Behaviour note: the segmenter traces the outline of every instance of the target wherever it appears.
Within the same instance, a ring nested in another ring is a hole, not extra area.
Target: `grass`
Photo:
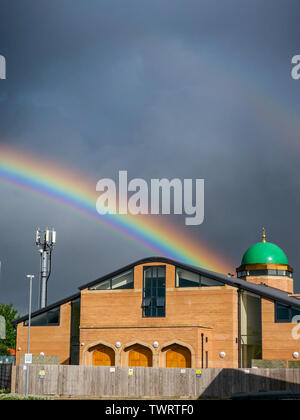
[[[27,398],[25,395],[15,394],[10,393],[9,390],[0,390],[0,401],[3,400],[52,400],[54,399],[50,397],[46,397],[30,395]]]

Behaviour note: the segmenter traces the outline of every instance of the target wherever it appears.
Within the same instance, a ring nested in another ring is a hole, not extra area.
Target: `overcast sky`
[[[267,239],[283,248],[295,273],[295,289],[300,293],[299,235],[300,183],[299,168],[300,146],[300,123],[299,114],[300,82],[291,78],[291,58],[300,52],[300,3],[296,0],[180,0],[0,0],[0,53],[7,59],[7,80],[0,80],[0,142],[22,148],[35,155],[72,167],[96,180],[103,177],[115,178],[119,170],[128,170],[130,178],[205,178],[205,222],[197,227],[184,228],[184,217],[175,219],[181,229],[186,229],[231,263],[233,273],[246,249],[260,239],[262,225],[267,229]],[[0,231],[0,257],[2,264],[0,283],[0,302],[12,302],[22,314],[27,311],[28,291],[25,275],[31,272],[39,276],[39,256],[34,244],[34,234],[37,227],[55,227],[58,233],[58,242],[53,255],[53,271],[48,290],[50,303],[76,292],[78,286],[142,257],[151,256],[154,252],[111,230],[105,229],[59,205],[0,182],[1,206]],[[38,286],[36,280],[34,291],[35,309],[37,304]]]

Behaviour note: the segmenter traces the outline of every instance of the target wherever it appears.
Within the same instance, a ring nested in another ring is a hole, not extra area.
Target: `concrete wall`
[[[274,391],[295,391],[300,389],[300,369],[202,369],[200,376],[195,369],[151,368],[138,367],[132,369],[121,367],[112,368],[108,367],[97,367],[79,366],[31,365],[29,376],[29,394],[46,395],[73,396],[134,398],[145,397],[176,397],[195,398],[204,397],[227,398],[236,393],[243,392]],[[25,390],[25,371],[22,364],[13,368],[15,371],[13,389],[18,393],[23,394]],[[42,370],[45,375],[44,379],[39,378]]]
[[[60,357],[58,356],[47,356],[37,355],[33,355],[32,358],[32,364],[38,365],[42,364],[53,365],[51,364],[58,365],[60,364]],[[26,363],[25,362],[25,355],[21,354],[23,355],[20,355],[19,363],[22,364]]]

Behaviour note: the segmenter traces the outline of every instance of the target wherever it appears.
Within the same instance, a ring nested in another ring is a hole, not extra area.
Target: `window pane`
[[[144,297],[142,307],[143,305],[143,317],[153,317],[164,316],[165,310],[165,267],[158,267],[150,267],[144,268],[144,284],[143,295]]]
[[[34,326],[46,326],[47,324],[47,313],[42,313],[44,314],[41,314],[32,318],[31,321],[31,325]],[[26,325],[28,325],[28,321],[27,321]]]
[[[112,289],[124,289],[133,288],[133,270],[130,270],[116,277],[112,278]]]
[[[49,311],[36,316],[32,317],[31,322],[31,326],[40,326],[55,325],[59,324],[60,313],[60,309],[59,307]],[[28,320],[24,321],[24,326],[28,326]]]
[[[163,307],[158,307],[157,310],[157,317],[165,317],[165,308]]]
[[[223,283],[213,279],[203,276],[201,276],[201,286],[204,287],[222,286],[224,286],[224,284]]]
[[[268,275],[282,275],[284,274],[280,274],[280,270],[279,269],[277,273],[277,270],[268,270]]]
[[[297,316],[300,317],[300,310],[293,308],[291,310],[291,322],[293,322],[293,317]],[[300,322],[300,318],[299,320],[297,319],[298,320],[294,320],[294,322]]]
[[[251,272],[250,270],[250,275],[253,276],[261,276],[268,275],[268,270],[252,270]]]
[[[289,322],[290,320],[290,309],[288,306],[278,303],[276,303],[276,321],[279,322]]]
[[[143,299],[143,301],[142,306],[145,307],[149,307],[151,303],[151,298],[147,297]]]
[[[48,314],[48,324],[59,324],[59,310],[52,310],[54,311],[49,311]]]
[[[157,276],[158,280],[158,287],[164,288],[165,286],[165,272],[164,268],[160,267],[158,267],[158,272]]]
[[[158,308],[159,307],[164,307],[165,303],[165,297],[158,297],[157,300],[156,304]]]
[[[148,307],[144,309],[144,316],[147,317],[151,317],[151,309],[152,308]]]
[[[286,275],[286,271],[284,270],[277,270],[277,275],[280,276],[285,276]]]
[[[105,280],[107,281],[104,281],[90,288],[90,290],[109,290],[111,288],[110,284],[110,280]]]
[[[176,287],[199,287],[199,281],[200,277],[199,274],[194,273],[189,271],[177,268],[176,269]]]
[[[251,367],[252,363],[252,359],[261,359],[262,355],[262,332],[261,309],[261,297],[245,291],[241,291],[240,296],[240,345],[241,367]]]
[[[153,274],[152,283],[152,289],[156,289],[158,286],[158,280],[156,276],[155,278]]]
[[[146,279],[145,284],[144,291],[144,295],[147,296],[151,296],[151,279]]]

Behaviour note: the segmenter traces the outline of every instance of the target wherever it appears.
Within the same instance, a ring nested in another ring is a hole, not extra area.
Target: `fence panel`
[[[2,364],[4,363],[0,364],[0,390],[3,389],[11,389],[11,385],[12,367],[12,363],[10,363]]]
[[[196,398],[202,397],[227,398],[233,394],[242,392],[275,391],[294,391],[300,389],[300,369],[202,369],[200,374],[199,370],[191,369],[165,368],[154,368],[138,367],[130,369],[126,367],[105,367],[54,365],[30,365],[29,370],[29,393],[37,395],[81,396],[105,398],[106,397],[135,398],[149,397]],[[23,365],[18,365],[16,369],[16,392],[25,393],[25,378],[26,372]]]

